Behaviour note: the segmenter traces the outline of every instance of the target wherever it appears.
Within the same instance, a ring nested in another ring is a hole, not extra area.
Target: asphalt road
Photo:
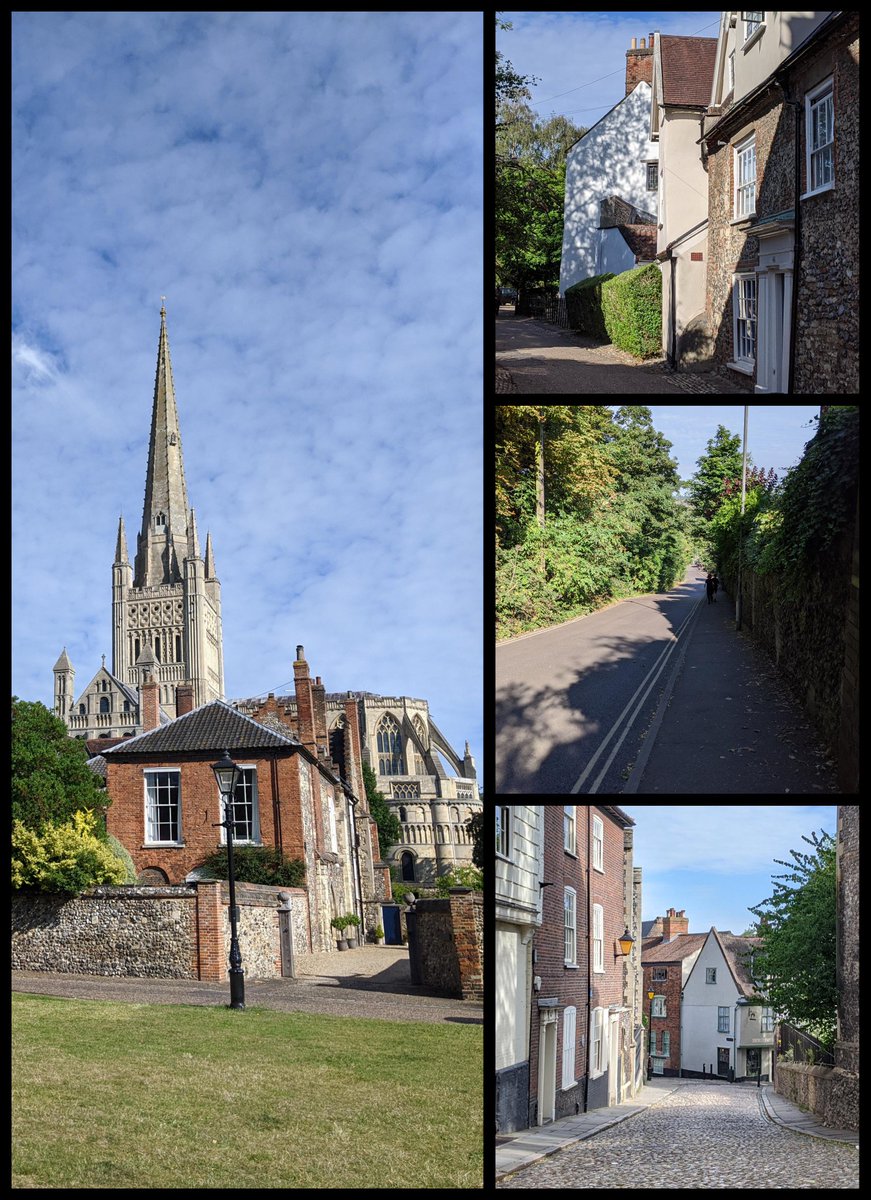
[[[706,604],[702,571],[690,568],[683,583],[665,594],[637,596],[580,619],[499,645],[496,652],[496,792],[520,794],[813,794],[838,792],[831,760],[776,667],[746,631],[736,632],[732,598],[721,590],[715,604]]]
[[[496,646],[496,790],[500,793],[571,793],[576,786],[579,793],[617,794],[623,790],[626,764],[634,758],[640,732],[652,716],[677,645],[676,636],[704,598],[703,573],[691,567],[681,585],[667,593],[638,596],[582,618]]]

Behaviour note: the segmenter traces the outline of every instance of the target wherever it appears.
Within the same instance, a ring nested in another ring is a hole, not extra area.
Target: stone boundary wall
[[[859,1131],[859,1099],[858,1076],[837,1068],[785,1062],[777,1062],[775,1070],[775,1091],[805,1110],[814,1112],[822,1124],[830,1128]]]
[[[74,897],[22,891],[12,894],[12,969],[117,976],[185,978],[219,981],[227,980],[230,934],[228,885],[225,881],[166,887],[94,887]],[[239,910],[239,942],[246,979],[280,977],[279,910],[288,903],[295,954],[311,953],[307,898],[304,889],[236,884],[236,897]]]
[[[410,959],[412,966],[412,981],[425,985],[462,999],[483,1000],[483,894],[462,888],[452,889],[449,898],[419,900],[408,916]]]

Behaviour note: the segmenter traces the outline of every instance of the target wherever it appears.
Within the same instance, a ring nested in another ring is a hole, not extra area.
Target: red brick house
[[[342,781],[331,766],[283,725],[270,726],[243,715],[222,700],[214,700],[158,726],[156,682],[142,684],[145,723],[154,727],[102,751],[107,789],[112,801],[107,814],[107,827],[130,852],[142,882],[181,884],[225,841],[221,802],[212,767],[226,749],[243,771],[234,800],[236,843],[274,846],[305,863],[312,950],[336,948],[330,918],[343,913],[358,913],[365,929],[381,923],[380,902],[390,897],[386,871],[375,866],[379,858],[377,831],[362,798]]]
[[[632,863],[631,818],[614,806],[544,805],[543,814],[542,922],[533,934],[533,995],[529,1064],[529,1125],[539,1125],[589,1109],[619,1103],[634,1092],[637,1056],[635,1050],[640,1021],[634,975],[640,943],[640,912]],[[618,943],[628,928],[634,943],[629,957]]]
[[[670,907],[665,917],[658,917],[645,928],[642,954],[644,1011],[648,1018],[649,1050],[654,1075],[679,1076],[681,1072],[681,995],[684,984],[705,942],[707,934],[689,934],[686,913]]]

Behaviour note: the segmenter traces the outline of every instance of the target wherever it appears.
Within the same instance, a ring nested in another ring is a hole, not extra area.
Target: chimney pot
[[[637,38],[633,38],[631,44],[631,49],[636,49]]]
[[[646,45],[645,38],[641,38],[640,43],[640,47],[638,48],[642,49],[646,48]]]

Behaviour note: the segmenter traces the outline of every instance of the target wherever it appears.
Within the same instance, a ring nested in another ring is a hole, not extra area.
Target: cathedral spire
[[[123,515],[119,519],[118,535],[117,538],[115,562],[121,564],[128,563],[129,561]]]
[[[179,424],[172,375],[166,323],[166,311],[163,304],[160,311],[161,319],[142,526],[137,545],[134,586],[141,587],[177,582],[181,580],[180,564],[187,551],[188,504]]]

